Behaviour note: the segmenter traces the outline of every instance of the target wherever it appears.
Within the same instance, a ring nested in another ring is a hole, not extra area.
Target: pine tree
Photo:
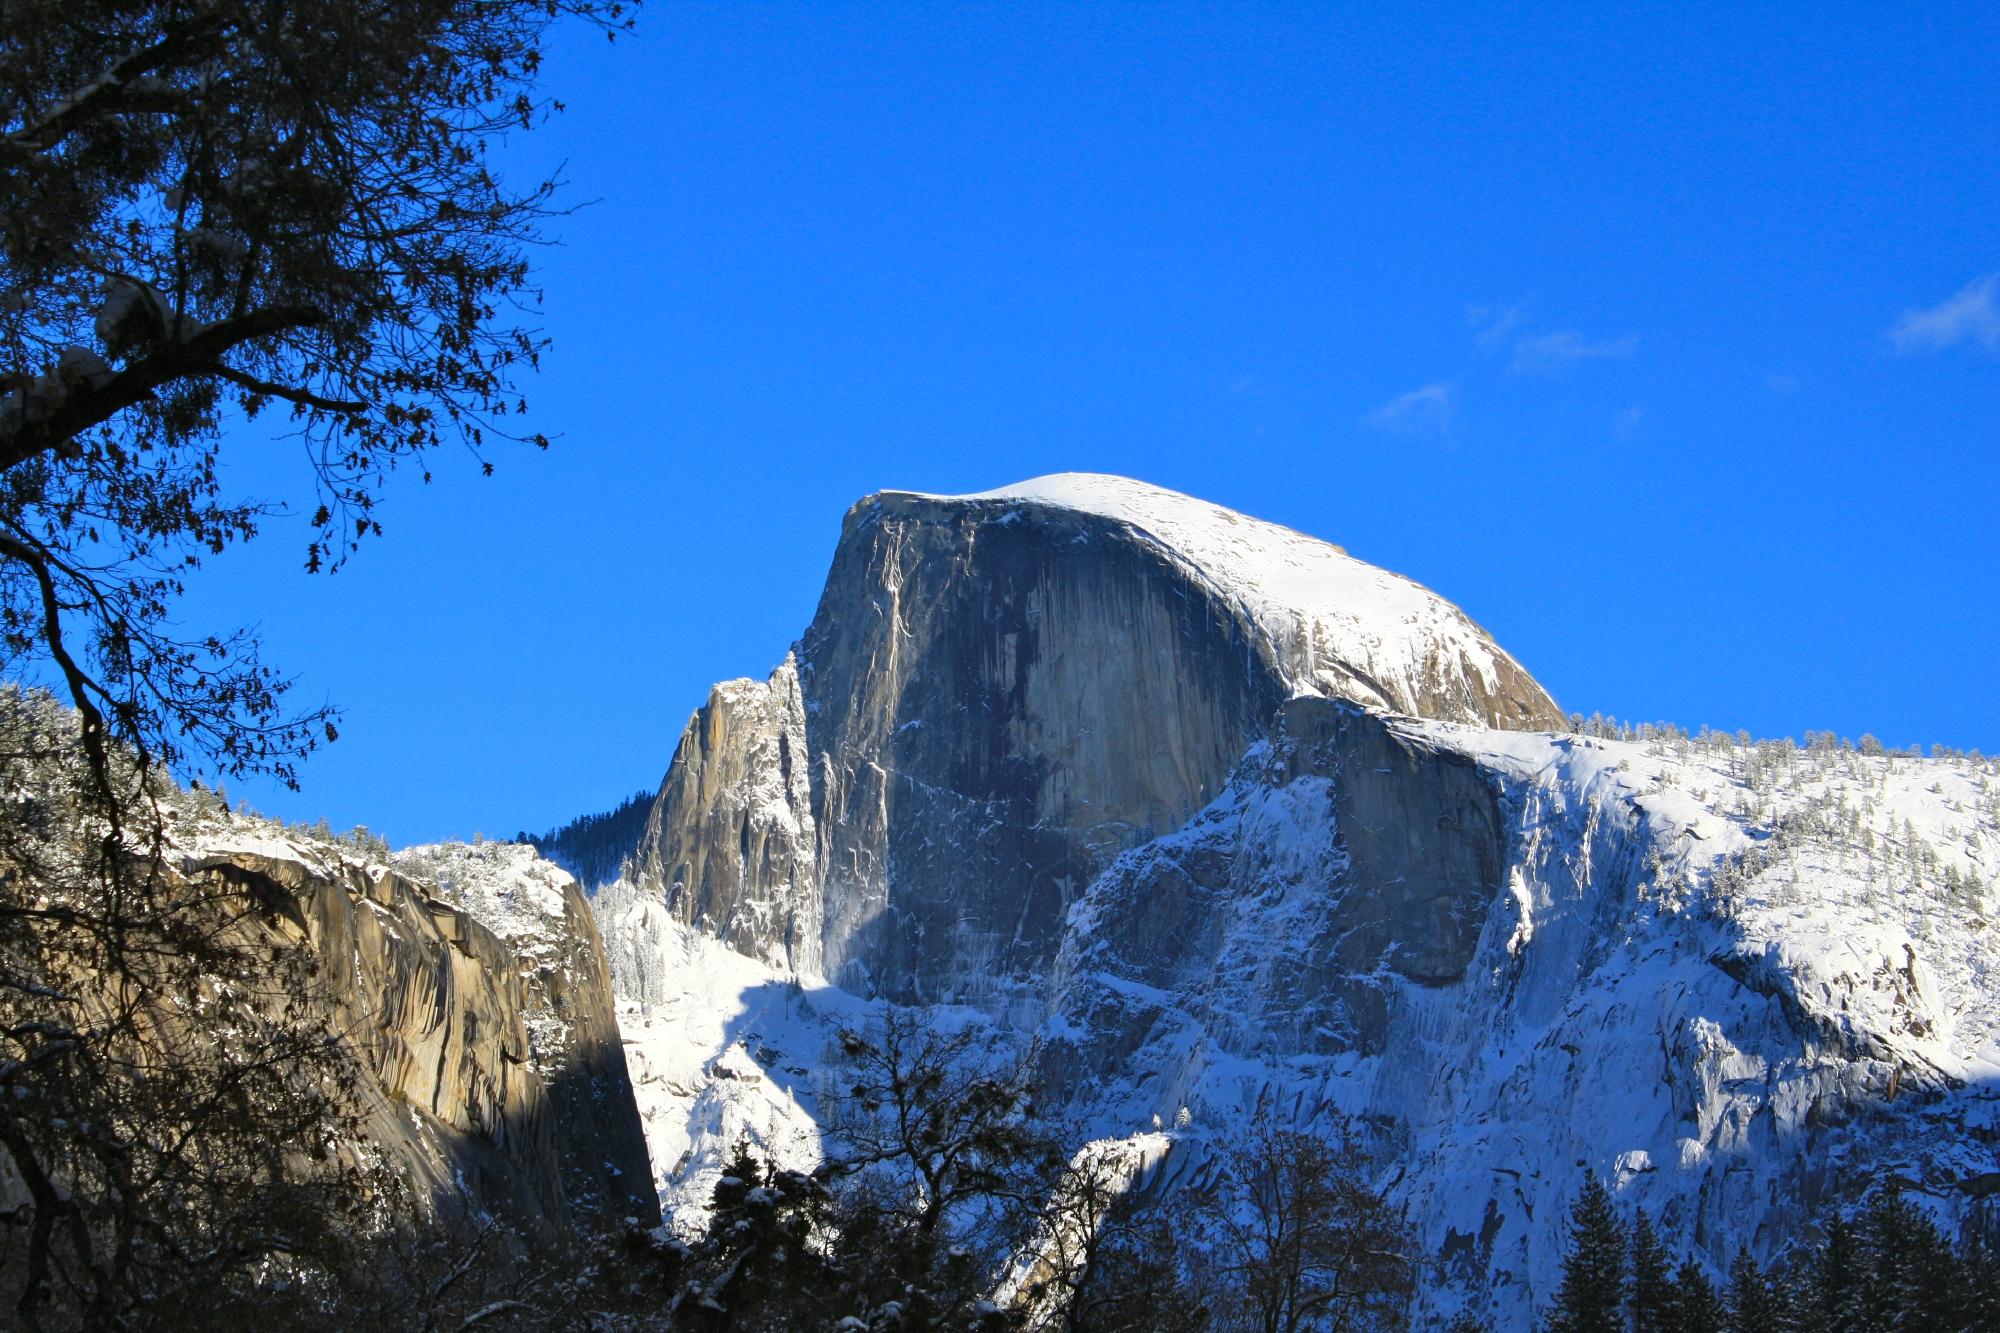
[[[1722,1302],[1708,1278],[1692,1259],[1684,1259],[1676,1272],[1671,1327],[1674,1333],[1722,1333],[1726,1314]]]
[[[1651,1222],[1642,1211],[1635,1215],[1631,1231],[1629,1250],[1630,1266],[1629,1291],[1631,1326],[1635,1333],[1668,1333],[1673,1307],[1673,1284],[1667,1254]]]
[[[1961,1266],[1951,1247],[1928,1217],[1896,1191],[1883,1190],[1872,1200],[1861,1231],[1870,1274],[1864,1303],[1873,1328],[1961,1328],[1961,1308],[1966,1297]]]
[[[1586,1168],[1583,1184],[1571,1211],[1568,1246],[1552,1324],[1559,1333],[1621,1333],[1624,1328],[1624,1236],[1608,1191],[1594,1173]]]
[[[1769,1279],[1746,1247],[1740,1248],[1731,1266],[1726,1327],[1729,1333],[1772,1333],[1777,1327],[1778,1306]]]
[[[2000,1251],[1991,1239],[1983,1240],[1975,1237],[1968,1240],[1960,1256],[1964,1300],[1962,1313],[1965,1327],[1975,1329],[2000,1329]]]
[[[1861,1243],[1852,1225],[1838,1218],[1828,1226],[1826,1236],[1812,1257],[1810,1268],[1810,1303],[1808,1312],[1814,1327],[1828,1333],[1861,1333],[1866,1326],[1865,1292],[1867,1276]]]

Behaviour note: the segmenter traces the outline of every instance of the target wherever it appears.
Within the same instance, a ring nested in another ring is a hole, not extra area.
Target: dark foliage
[[[564,868],[590,893],[618,878],[628,860],[635,854],[651,813],[654,793],[640,790],[610,811],[583,816],[536,836],[522,831],[515,840],[533,846],[540,854]]]
[[[655,1242],[652,1247],[675,1328],[771,1330],[826,1325],[847,1318],[870,1330],[1002,1330],[1020,1327],[1022,1311],[1003,1309],[990,1299],[1003,1280],[1005,1265],[1033,1224],[1054,1153],[1029,1116],[1027,1083],[1017,1066],[992,1063],[967,1032],[943,1034],[898,1011],[867,1032],[846,1031],[841,1038],[845,1082],[836,1117],[848,1152],[811,1174],[775,1169],[745,1146],[739,1147],[715,1195],[709,1228],[694,1246]]]
[[[244,1324],[322,1298],[357,1261],[356,1237],[376,1227],[396,1196],[394,1181],[348,1154],[358,1124],[351,1095],[357,1068],[317,999],[316,957],[283,904],[264,901],[224,874],[181,875],[157,855],[107,836],[93,773],[75,745],[74,716],[52,702],[6,690],[0,707],[0,995],[0,1193],[22,1201],[0,1221],[0,1309],[30,1327],[204,1324],[227,1313]],[[136,808],[151,800],[132,764],[117,763],[111,772]]]
[[[354,1152],[354,1063],[315,998],[315,958],[293,916],[221,872],[180,872],[170,856],[168,767],[294,779],[302,756],[336,734],[327,709],[294,710],[248,632],[183,630],[173,615],[192,568],[254,534],[272,506],[224,491],[221,443],[266,410],[284,413],[305,459],[294,500],[313,499],[307,568],[330,569],[379,527],[375,503],[391,470],[449,444],[480,453],[524,408],[513,384],[543,346],[520,312],[535,296],[525,257],[553,203],[550,181],[510,191],[488,167],[489,148],[546,113],[533,88],[549,24],[569,16],[617,29],[632,6],[619,0],[337,0],[302,6],[231,0],[7,0],[0,8],[0,462],[0,677],[54,685],[74,711],[10,694],[0,744],[0,1031],[0,1271],[11,1318],[30,1326],[277,1326],[351,1297],[395,1204],[394,1185]],[[484,1259],[448,1283],[448,1303],[478,1295]],[[411,1235],[412,1273],[457,1262]]]
[[[1563,1278],[1550,1325],[1561,1333],[1613,1333],[1624,1328],[1625,1293],[1624,1288],[1625,1238],[1608,1191],[1592,1172],[1586,1171],[1580,1193],[1572,1206]]]
[[[1667,1333],[1673,1326],[1674,1291],[1668,1256],[1649,1218],[1642,1212],[1635,1215],[1631,1230],[1628,1257],[1630,1326],[1635,1333]]]
[[[978,1330],[1041,1333],[1204,1333],[1211,1329],[1327,1330],[1398,1327],[1410,1287],[1410,1262],[1400,1221],[1362,1181],[1366,1158],[1350,1140],[1265,1125],[1231,1161],[1227,1180],[1200,1200],[1187,1195],[1162,1208],[1141,1154],[1103,1145],[1065,1156],[1050,1128],[1035,1120],[1020,1066],[985,1048],[971,1030],[942,1033],[898,1012],[872,1030],[843,1034],[844,1092],[835,1121],[845,1152],[812,1174],[780,1170],[747,1145],[738,1148],[715,1195],[707,1229],[692,1245],[640,1236],[641,1284],[678,1329],[840,1328],[853,1331]]]
[[[1991,1249],[1974,1237],[1955,1248],[1924,1212],[1893,1188],[1881,1187],[1857,1218],[1830,1218],[1819,1238],[1775,1270],[1762,1267],[1746,1248],[1737,1252],[1722,1292],[1693,1257],[1683,1258],[1668,1279],[1666,1249],[1649,1219],[1635,1217],[1631,1231],[1632,1269],[1623,1311],[1589,1327],[1673,1333],[1789,1333],[1790,1329],[1830,1333],[1883,1333],[1906,1328],[1966,1333],[2000,1328],[2000,1266]],[[1572,1213],[1572,1237],[1561,1294],[1547,1321],[1552,1329],[1578,1328],[1580,1318],[1605,1319],[1604,1309],[1594,1298],[1606,1271],[1600,1239],[1618,1224],[1607,1191],[1588,1173]]]
[[[1412,1290],[1414,1274],[1410,1240],[1397,1213],[1368,1184],[1371,1160],[1351,1126],[1343,1124],[1327,1135],[1259,1120],[1231,1160],[1226,1185],[1208,1205],[1216,1229],[1223,1239],[1217,1260],[1242,1322],[1266,1333],[1373,1328],[1396,1321]]]
[[[1726,1318],[1726,1311],[1721,1297],[1701,1267],[1691,1259],[1684,1259],[1675,1273],[1669,1328],[1676,1333],[1720,1333]]]
[[[514,384],[544,345],[520,314],[536,298],[525,256],[552,204],[552,181],[512,191],[490,169],[489,149],[546,112],[533,93],[546,28],[566,15],[616,28],[632,6],[619,0],[342,0],[284,6],[243,0],[7,0],[0,34],[0,358],[0,670],[48,672],[81,713],[92,763],[102,773],[114,742],[145,758],[294,777],[297,758],[334,732],[325,709],[288,710],[284,678],[260,660],[254,637],[244,632],[182,633],[170,614],[192,566],[255,534],[268,506],[224,493],[218,463],[229,414],[281,409],[305,447],[301,492],[317,491],[307,568],[336,566],[359,539],[380,532],[375,503],[389,470],[457,444],[477,455],[524,407]]]

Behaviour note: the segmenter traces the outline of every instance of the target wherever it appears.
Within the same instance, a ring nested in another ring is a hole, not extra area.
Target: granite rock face
[[[769,681],[720,685],[685,733],[636,859],[638,887],[661,896],[675,915],[766,961],[900,998],[977,1000],[1035,984],[1054,960],[1067,910],[1117,854],[1177,828],[1210,801],[1284,701],[1298,694],[1351,700],[1372,709],[1496,726],[1560,726],[1555,703],[1465,615],[1425,590],[1294,532],[1120,478],[1058,477],[975,498],[881,493],[848,513],[817,614],[797,648]]]
[[[1461,982],[1504,883],[1510,828],[1492,777],[1465,756],[1344,702],[1302,697],[1284,705],[1271,739],[1252,748],[1224,793],[1186,826],[1122,857],[1100,877],[1074,911],[1049,987],[1060,1036],[1050,1046],[1057,1083],[1073,1083],[1071,1060],[1087,1065],[1089,1078],[1114,1086],[1159,1073],[1157,1050],[1136,1068],[1127,1063],[1139,1046],[1160,1041],[1159,1015],[1169,1011],[1204,1041],[1245,1056],[1378,1057],[1388,1045],[1391,1008],[1407,983],[1436,988]]]
[[[491,852],[525,864],[477,867],[477,849],[425,849],[424,870],[450,864],[460,872],[457,884],[427,883],[388,866],[352,860],[320,844],[288,840],[256,826],[207,834],[181,859],[180,872],[196,881],[213,877],[289,905],[279,919],[326,961],[315,977],[336,1029],[348,1032],[361,1066],[369,1146],[397,1164],[428,1208],[448,1215],[487,1212],[506,1217],[536,1236],[561,1238],[600,1232],[627,1217],[658,1218],[644,1140],[626,1073],[604,954],[586,903],[573,881],[523,848],[498,845]],[[497,916],[481,898],[509,892],[508,879],[536,881],[538,928],[525,916]]]
[[[686,727],[634,858],[637,882],[662,895],[669,911],[747,954],[773,961],[794,960],[802,970],[817,970],[820,948],[816,831],[808,787],[805,711],[796,664],[790,656],[765,683],[741,679],[717,685]]]
[[[1343,701],[1301,697],[1283,705],[1270,738],[1253,745],[1218,798],[1182,828],[1130,852],[1109,867],[1071,913],[1062,950],[1050,977],[1051,1067],[1059,1084],[1097,1083],[1096,1099],[1153,1082],[1176,1062],[1181,1046],[1257,1061],[1377,1059],[1393,1044],[1392,1020],[1409,993],[1460,988],[1505,889],[1516,833],[1497,775],[1435,736],[1404,728]],[[1168,1115],[1192,1098],[1185,1086],[1169,1096]]]
[[[1292,700],[1271,740],[1255,746],[1220,797],[1182,829],[1119,859],[1072,910],[1037,1037],[1050,1091],[1108,1131],[1173,1122],[1184,1173],[1198,1173],[1254,1119],[1369,1125],[1392,1195],[1439,1266],[1418,1295],[1417,1326],[1442,1326],[1463,1302],[1498,1328],[1530,1328],[1558,1287],[1580,1162],[1723,1274],[1740,1245],[1773,1263],[1824,1217],[1887,1177],[1907,1182],[1950,1227],[1979,1235],[1995,1224],[1987,1182],[2000,1166],[2000,1008],[1989,982],[2000,956],[1986,927],[1963,928],[1938,881],[1884,895],[1872,850],[1886,825],[1945,856],[1964,854],[1967,811],[1992,778],[1985,762],[1869,760],[1823,752],[1771,790],[1779,813],[1762,826],[1734,804],[1735,750],[1472,730],[1375,716],[1340,703]]]
[[[556,1129],[554,1162],[572,1217],[592,1224],[654,1215],[658,1203],[650,1187],[649,1161],[623,1050],[606,950],[582,888],[568,873],[520,845],[445,843],[398,852],[395,865],[494,933],[513,955],[519,1018],[528,1035],[528,1065],[543,1083]]]
[[[816,1015],[853,1015],[868,995],[968,1005],[1037,1056],[1053,1104],[1100,1144],[1164,1135],[1175,1145],[1158,1187],[1200,1182],[1259,1119],[1367,1135],[1386,1189],[1430,1258],[1412,1322],[1441,1328],[1463,1309],[1496,1328],[1533,1328],[1560,1283],[1568,1213],[1584,1163],[1720,1277],[1742,1246],[1768,1264],[1876,1181],[1900,1181],[1960,1233],[1991,1234],[2000,1205],[2000,861],[2000,768],[1977,756],[1925,759],[1644,728],[1614,736],[1567,734],[1553,702],[1456,607],[1301,535],[1115,478],[1054,477],[976,497],[874,496],[849,513],[815,621],[771,681],[726,684],[695,717],[657,801],[642,883],[621,885],[606,919],[636,1013],[701,1014],[714,1047],[655,1041],[677,1087],[648,1112],[676,1145],[753,1127],[807,1155],[822,1143],[814,1092],[791,1082],[827,1049]],[[672,1165],[662,1176],[686,1197],[694,1180]]]

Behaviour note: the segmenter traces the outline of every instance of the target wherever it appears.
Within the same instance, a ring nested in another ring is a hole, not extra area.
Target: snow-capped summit
[[[754,957],[910,997],[1033,981],[1052,961],[1068,901],[1119,853],[1178,825],[1210,799],[1283,701],[1301,694],[1346,699],[1373,710],[1496,727],[1558,728],[1562,716],[1548,695],[1456,607],[1408,580],[1371,567],[1324,542],[1181,495],[1118,477],[1066,474],[966,498],[883,491],[849,510],[814,623],[769,680],[724,683],[689,724],[640,845],[634,877],[679,917]]]
[[[861,503],[930,502],[996,511],[999,523],[1027,508],[1046,508],[1106,520],[1151,544],[1189,580],[1245,618],[1293,692],[1348,698],[1365,706],[1414,715],[1532,729],[1560,728],[1563,714],[1525,671],[1458,607],[1412,580],[1365,563],[1332,543],[1171,490],[1121,476],[1080,472],[1053,474],[962,497],[886,491]]]

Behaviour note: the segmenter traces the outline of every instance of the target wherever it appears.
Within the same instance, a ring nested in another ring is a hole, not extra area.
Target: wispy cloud
[[[1533,302],[1531,298],[1514,304],[1475,305],[1467,308],[1467,321],[1479,343],[1485,347],[1496,347],[1526,323]]]
[[[1996,295],[2000,295],[2000,272],[1977,278],[1954,295],[1932,308],[1907,310],[1887,334],[1891,343],[1902,351],[1942,350],[1964,342],[1976,342],[1989,352],[2000,352],[2000,306],[1996,306]]]
[[[1633,334],[1611,340],[1593,341],[1574,330],[1560,330],[1519,338],[1514,344],[1514,356],[1509,368],[1515,374],[1554,374],[1571,365],[1584,361],[1628,359],[1637,351],[1639,335]]]
[[[1457,391],[1451,382],[1437,382],[1402,394],[1377,407],[1364,418],[1364,425],[1384,433],[1411,436],[1443,437],[1449,433],[1456,411]]]

